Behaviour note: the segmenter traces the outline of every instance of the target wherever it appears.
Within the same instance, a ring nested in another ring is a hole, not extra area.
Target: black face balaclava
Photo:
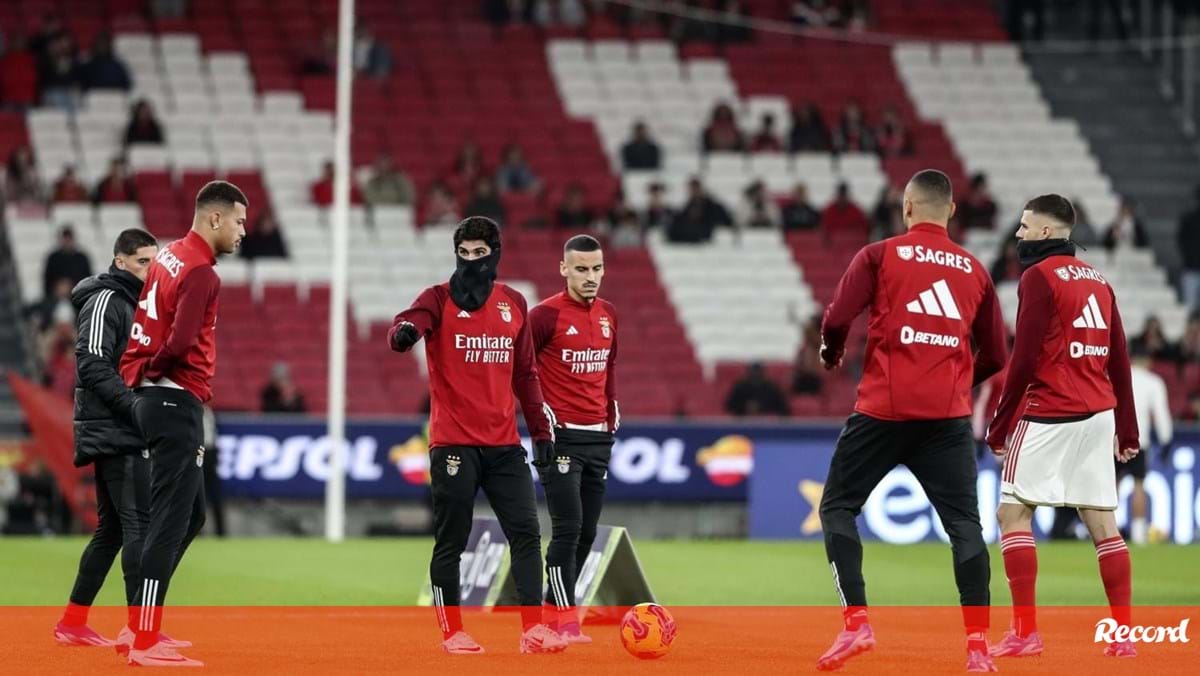
[[[1022,270],[1026,269],[1051,256],[1060,255],[1067,255],[1074,256],[1076,252],[1076,245],[1068,239],[1062,238],[1031,241],[1022,240],[1017,243],[1017,255]]]
[[[456,269],[449,281],[451,297],[455,304],[463,310],[474,311],[481,308],[491,294],[497,275],[501,254],[500,242],[488,242],[492,252],[486,256],[473,260],[467,260],[456,254]]]

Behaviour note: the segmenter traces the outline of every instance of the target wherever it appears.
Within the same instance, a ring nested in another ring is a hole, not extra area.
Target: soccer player
[[[535,447],[535,463],[543,467],[554,458],[553,414],[543,400],[533,349],[526,300],[518,291],[495,281],[501,254],[500,227],[489,218],[476,216],[463,220],[452,235],[457,265],[448,282],[425,289],[408,309],[397,315],[387,338],[393,351],[406,352],[424,337],[431,396],[430,457],[435,542],[430,567],[434,604],[445,651],[452,654],[480,654],[484,649],[464,631],[459,604],[460,559],[471,531],[476,493],[482,488],[509,542],[523,628],[518,647],[522,653],[559,652],[568,644],[541,620],[542,559],[535,493],[525,451],[520,445],[514,412],[514,393],[519,400]]]
[[[841,365],[851,321],[869,307],[868,338],[857,402],[837,442],[820,506],[827,554],[843,610],[844,628],[828,651],[817,662],[818,670],[833,670],[876,644],[868,619],[861,545],[855,519],[875,486],[897,465],[906,465],[917,478],[935,508],[951,542],[955,575],[967,633],[968,671],[994,671],[987,645],[990,567],[978,513],[977,476],[971,420],[971,389],[997,372],[1005,364],[1006,342],[1000,306],[987,267],[949,239],[946,227],[955,210],[949,177],[935,169],[915,173],[904,191],[903,214],[908,233],[868,245],[857,254],[846,271],[824,316],[820,356],[828,370]]]
[[[546,558],[548,614],[558,617],[553,627],[570,643],[591,643],[591,638],[581,633],[574,590],[579,568],[592,548],[605,493],[607,471],[619,418],[616,396],[617,317],[612,303],[597,297],[605,271],[600,242],[588,235],[577,235],[566,242],[559,271],[566,281],[566,289],[531,309],[529,319],[544,395],[557,420],[553,463],[538,468],[552,522],[552,535]]]
[[[142,455],[146,445],[133,425],[131,413],[136,396],[121,379],[117,366],[125,348],[134,312],[150,264],[158,250],[155,238],[142,229],[129,229],[121,232],[114,244],[113,258],[108,271],[82,280],[72,292],[72,301],[77,310],[76,379],[74,414],[75,466],[94,465],[98,526],[83,553],[68,605],[53,634],[60,644],[76,646],[110,646],[114,644],[87,626],[88,613],[120,549],[127,602],[132,607],[141,578],[139,573],[142,539],[148,523],[150,460]]]
[[[1014,617],[1011,630],[993,650],[994,657],[1039,655],[1044,648],[1036,626],[1035,595],[1037,560],[1032,531],[1033,508],[1038,505],[1075,507],[1094,540],[1102,579],[1115,621],[1129,625],[1131,588],[1130,556],[1114,520],[1117,497],[1113,455],[1125,463],[1139,453],[1139,436],[1125,336],[1112,287],[1094,268],[1077,258],[1070,237],[1076,214],[1068,199],[1049,193],[1026,203],[1017,233],[1019,261],[1024,269],[1018,286],[1019,300],[1015,341],[1001,400],[988,432],[987,443],[1004,461],[998,517],[1002,533],[1001,547],[1013,602]],[[1130,658],[1136,654],[1131,642],[1109,643],[1105,655]]]
[[[220,281],[214,269],[217,255],[234,253],[245,234],[247,199],[240,189],[225,181],[211,181],[197,194],[193,226],[187,235],[161,249],[150,267],[119,369],[125,383],[141,396],[133,410],[134,420],[149,447],[151,463],[150,521],[141,558],[141,586],[136,608],[130,608],[129,624],[118,638],[118,648],[128,649],[129,664],[145,666],[202,666],[201,662],[181,656],[175,647],[158,640],[169,582],[184,551],[206,520],[203,493],[203,403],[209,400],[216,359],[215,328]]]
[[[1167,387],[1161,376],[1150,369],[1151,359],[1145,348],[1140,346],[1131,349],[1132,366],[1131,371],[1133,394],[1139,431],[1139,453],[1124,464],[1115,459],[1118,482],[1125,473],[1131,475],[1135,481],[1131,501],[1130,539],[1137,545],[1147,544],[1147,508],[1144,484],[1152,442],[1151,433],[1155,435],[1162,450],[1161,456],[1165,458],[1173,437],[1173,426]]]

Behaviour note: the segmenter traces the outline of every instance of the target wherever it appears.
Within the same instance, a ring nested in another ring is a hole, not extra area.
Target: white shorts
[[[1013,433],[1001,476],[1001,503],[1021,503],[1030,505],[1061,506],[1113,511],[1117,505],[1114,453],[1115,421],[1113,411],[1108,409],[1081,421],[1051,424],[1020,420]]]

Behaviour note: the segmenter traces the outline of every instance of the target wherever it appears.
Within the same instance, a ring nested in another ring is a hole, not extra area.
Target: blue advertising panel
[[[811,435],[798,435],[791,441],[758,443],[755,447],[755,468],[750,480],[750,534],[752,538],[777,539],[821,539],[822,533],[818,509],[836,438],[821,438]],[[1189,431],[1177,435],[1175,448],[1165,461],[1155,457],[1145,482],[1150,530],[1155,537],[1179,543],[1192,543],[1200,516],[1200,494],[1197,490],[1196,450],[1200,445],[1200,433]],[[873,492],[857,521],[863,538],[901,544],[930,540],[949,540],[921,486],[909,470],[901,466],[887,475]],[[984,538],[990,542],[998,541],[999,531],[995,515],[999,496],[999,468],[989,452],[980,464],[977,485]],[[1118,525],[1124,528],[1129,518],[1129,498],[1133,488],[1133,479],[1125,476],[1118,486],[1119,504],[1116,514]],[[1047,534],[1053,523],[1055,510],[1041,507],[1035,511],[1034,527],[1039,536]]]

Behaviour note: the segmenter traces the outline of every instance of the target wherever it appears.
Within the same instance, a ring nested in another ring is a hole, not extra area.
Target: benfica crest
[[[912,259],[914,251],[912,246],[904,245],[906,246],[898,246],[896,250],[899,257],[903,260],[908,261]]]
[[[560,474],[567,474],[570,470],[571,460],[569,456],[557,456],[557,468]]]
[[[511,323],[512,319],[511,308],[507,303],[503,302],[497,303],[497,308],[499,309],[501,317],[505,322]]]
[[[605,316],[601,316],[598,321],[601,327],[601,332],[604,338],[608,339],[611,338],[611,328],[609,319]]]
[[[1069,281],[1070,277],[1070,273],[1066,267],[1060,267],[1055,269],[1057,276],[1064,281]]]
[[[453,476],[457,475],[461,461],[457,456],[448,456],[446,463],[446,471],[449,476]]]

